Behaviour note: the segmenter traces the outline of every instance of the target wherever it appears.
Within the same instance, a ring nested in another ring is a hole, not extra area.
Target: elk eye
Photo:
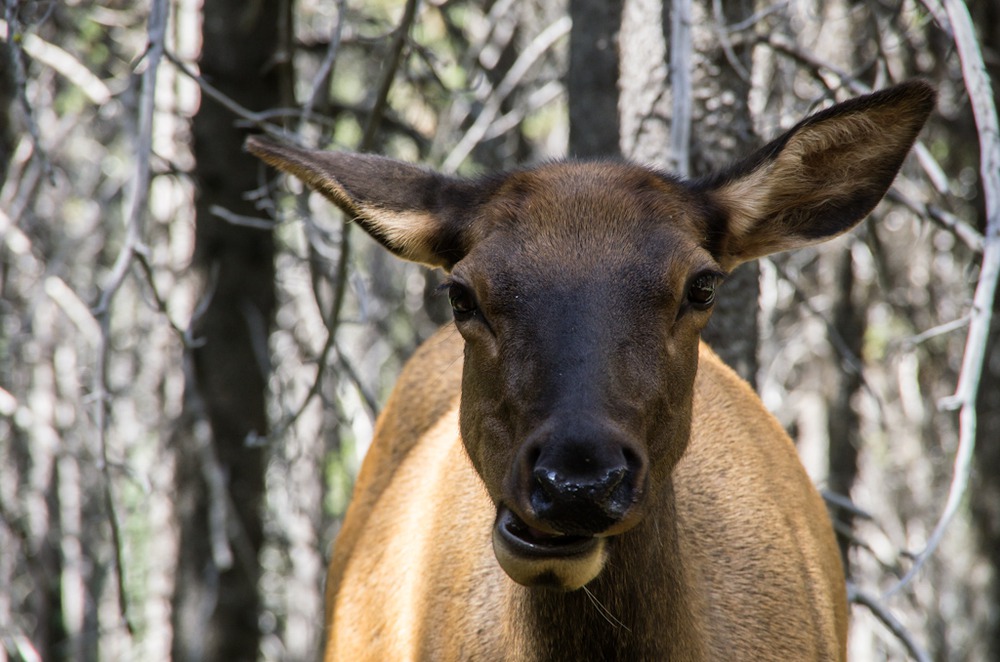
[[[688,301],[694,307],[700,310],[706,310],[714,304],[716,287],[719,278],[714,274],[703,274],[698,276],[690,283],[687,294]]]
[[[453,311],[456,316],[466,316],[476,311],[477,307],[475,298],[470,290],[466,287],[460,284],[452,282],[448,287],[448,295]]]

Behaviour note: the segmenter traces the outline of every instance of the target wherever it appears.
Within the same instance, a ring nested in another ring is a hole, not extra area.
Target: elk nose
[[[553,469],[536,466],[533,473],[536,483],[550,499],[558,499],[566,497],[573,498],[581,497],[587,499],[600,501],[606,499],[616,487],[620,485],[626,473],[626,468],[621,466],[606,470],[602,475],[590,477],[568,477]]]
[[[629,464],[622,449],[618,448],[611,450],[602,458],[590,453],[564,449],[543,450],[536,461],[532,473],[533,479],[529,499],[536,517],[563,533],[573,535],[593,535],[604,531],[622,519],[634,502],[633,485]]]

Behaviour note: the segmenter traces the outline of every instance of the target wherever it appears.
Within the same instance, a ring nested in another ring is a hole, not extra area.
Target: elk
[[[269,164],[300,178],[354,218],[370,235],[399,257],[443,269],[455,321],[420,347],[403,371],[380,419],[331,558],[326,591],[327,660],[845,660],[848,613],[843,569],[828,515],[788,436],[749,387],[700,340],[721,283],[736,265],[765,255],[817,243],[847,232],[869,213],[886,192],[935,103],[935,90],[923,81],[912,81],[814,113],[751,156],[710,177],[688,182],[640,165],[616,162],[556,162],[475,179],[458,178],[375,155],[305,150],[251,136],[246,149]]]

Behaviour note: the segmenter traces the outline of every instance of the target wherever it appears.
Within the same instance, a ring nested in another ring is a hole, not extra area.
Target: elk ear
[[[728,270],[743,262],[775,252],[817,243],[841,234],[860,222],[884,196],[935,103],[936,92],[923,81],[913,81],[844,102],[809,117],[744,161],[694,186],[708,194],[722,214],[718,232],[710,240],[721,265]]]
[[[407,260],[450,269],[465,253],[462,228],[465,221],[477,205],[478,188],[468,181],[450,178],[418,166],[374,155],[304,149],[274,142],[258,136],[251,136],[245,141],[246,150],[276,168],[299,178],[310,187],[322,194],[358,222],[370,235],[395,254]]]

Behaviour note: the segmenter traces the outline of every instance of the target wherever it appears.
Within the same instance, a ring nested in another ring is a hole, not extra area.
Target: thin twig
[[[321,94],[327,91],[327,81],[330,79],[341,41],[345,22],[346,0],[338,0],[337,9],[337,20],[332,32],[327,50],[316,74],[313,78],[311,92],[301,111],[300,124],[300,134],[302,128],[310,119]]]
[[[813,54],[803,50],[786,35],[772,31],[766,35],[758,38],[759,42],[766,44],[776,52],[783,54],[799,62],[816,71],[826,70],[835,75],[855,94],[863,94],[871,91],[869,87],[862,82],[854,75]]]
[[[883,595],[889,597],[908,585],[939,546],[949,525],[958,511],[968,487],[975,447],[977,422],[976,402],[984,363],[992,316],[992,310],[1000,269],[1000,126],[988,76],[967,7],[961,0],[943,0],[944,7],[950,21],[978,131],[980,146],[980,174],[982,178],[986,213],[983,256],[979,279],[974,296],[962,365],[954,395],[941,401],[938,405],[943,409],[959,409],[959,439],[951,482],[943,511],[923,550],[919,553],[907,574]]]
[[[235,213],[226,208],[219,205],[211,205],[209,211],[212,215],[232,225],[265,231],[271,231],[275,229],[277,223],[272,219],[267,219],[238,214]]]
[[[735,52],[729,30],[724,22],[725,17],[722,6],[722,0],[713,0],[713,10],[714,28],[721,48],[726,58],[730,65],[740,78],[748,85],[752,85],[752,78],[751,74]]]
[[[394,36],[383,74],[376,95],[374,104],[358,148],[362,152],[369,151],[372,147],[380,125],[382,116],[387,106],[389,93],[402,59],[402,53],[415,17],[419,0],[407,0],[400,23],[394,32]]]
[[[183,74],[198,84],[199,88],[209,97],[219,103],[232,113],[270,136],[301,146],[295,135],[268,121],[270,117],[274,116],[274,112],[265,112],[259,113],[246,108],[216,88],[204,78],[194,71],[184,62],[165,48],[162,55]]]
[[[907,350],[911,350],[918,345],[937,337],[948,334],[956,330],[966,327],[970,322],[970,315],[966,314],[959,318],[933,327],[922,332],[904,339],[899,343],[901,347]]]
[[[768,16],[774,14],[785,11],[789,3],[788,0],[781,1],[770,5],[739,22],[727,25],[720,25],[721,29],[730,34],[751,28]]]
[[[927,653],[914,639],[912,635],[906,627],[896,619],[894,615],[875,597],[862,591],[849,582],[848,586],[850,602],[862,605],[868,608],[875,617],[886,626],[895,637],[904,645],[911,657],[919,662],[930,662],[931,658]]]
[[[18,0],[6,0],[4,7],[10,65],[13,72],[14,83],[18,101],[21,105],[26,121],[28,132],[47,179],[52,181],[54,174],[51,162],[42,146],[38,124],[31,105],[27,97],[27,78],[24,65],[22,45],[23,30],[17,12]]]
[[[951,232],[969,248],[978,254],[982,254],[984,241],[982,234],[969,224],[951,213],[926,203],[916,201],[904,194],[896,188],[891,188],[886,196],[890,200],[906,206],[917,215],[928,218]]]
[[[814,305],[811,299],[800,286],[779,263],[772,260],[771,262],[779,277],[785,280],[792,289],[797,301],[801,303],[810,313],[822,321],[827,331],[827,337],[831,345],[840,357],[842,369],[859,376],[864,389],[872,398],[879,412],[884,414],[887,406],[877,389],[872,385],[865,371],[862,359],[852,351],[832,321]]]
[[[526,116],[552,102],[565,92],[565,87],[561,82],[551,81],[533,92],[520,102],[516,106],[493,121],[484,136],[484,140],[492,140],[520,126]]]
[[[172,330],[181,338],[182,342],[186,348],[191,348],[190,337],[187,331],[174,322],[168,310],[166,301],[160,293],[156,285],[152,266],[145,251],[137,250],[135,253],[135,261],[140,267],[144,275],[154,301],[159,311],[167,321]]]
[[[554,22],[537,35],[533,41],[522,51],[507,73],[487,100],[477,118],[448,155],[441,168],[443,172],[454,172],[484,137],[493,121],[501,111],[503,102],[516,89],[517,85],[529,71],[531,66],[561,38],[570,32],[571,20],[565,16]]]
[[[849,496],[827,490],[822,490],[821,495],[825,502],[837,509],[847,511],[853,516],[868,521],[874,521],[873,515],[859,507]]]
[[[93,104],[100,106],[109,102],[113,95],[108,86],[73,55],[62,48],[41,38],[34,33],[18,33],[23,39],[17,39],[18,47],[35,61],[48,67],[59,73],[88,97]],[[8,25],[0,19],[0,33],[8,30]]]
[[[335,291],[330,313],[324,321],[327,328],[327,338],[317,360],[317,371],[309,391],[294,413],[289,417],[273,432],[271,436],[280,436],[296,422],[313,398],[320,394],[330,352],[334,349],[343,304],[346,299],[346,290],[348,267],[350,257],[349,224],[345,223],[342,227],[340,250],[334,283]],[[395,30],[389,58],[378,89],[374,103],[357,150],[368,151],[372,146],[388,102],[388,96],[402,58],[402,53],[415,17],[419,0],[408,0],[400,23]],[[300,213],[307,214],[306,195],[302,195],[298,202]]]

